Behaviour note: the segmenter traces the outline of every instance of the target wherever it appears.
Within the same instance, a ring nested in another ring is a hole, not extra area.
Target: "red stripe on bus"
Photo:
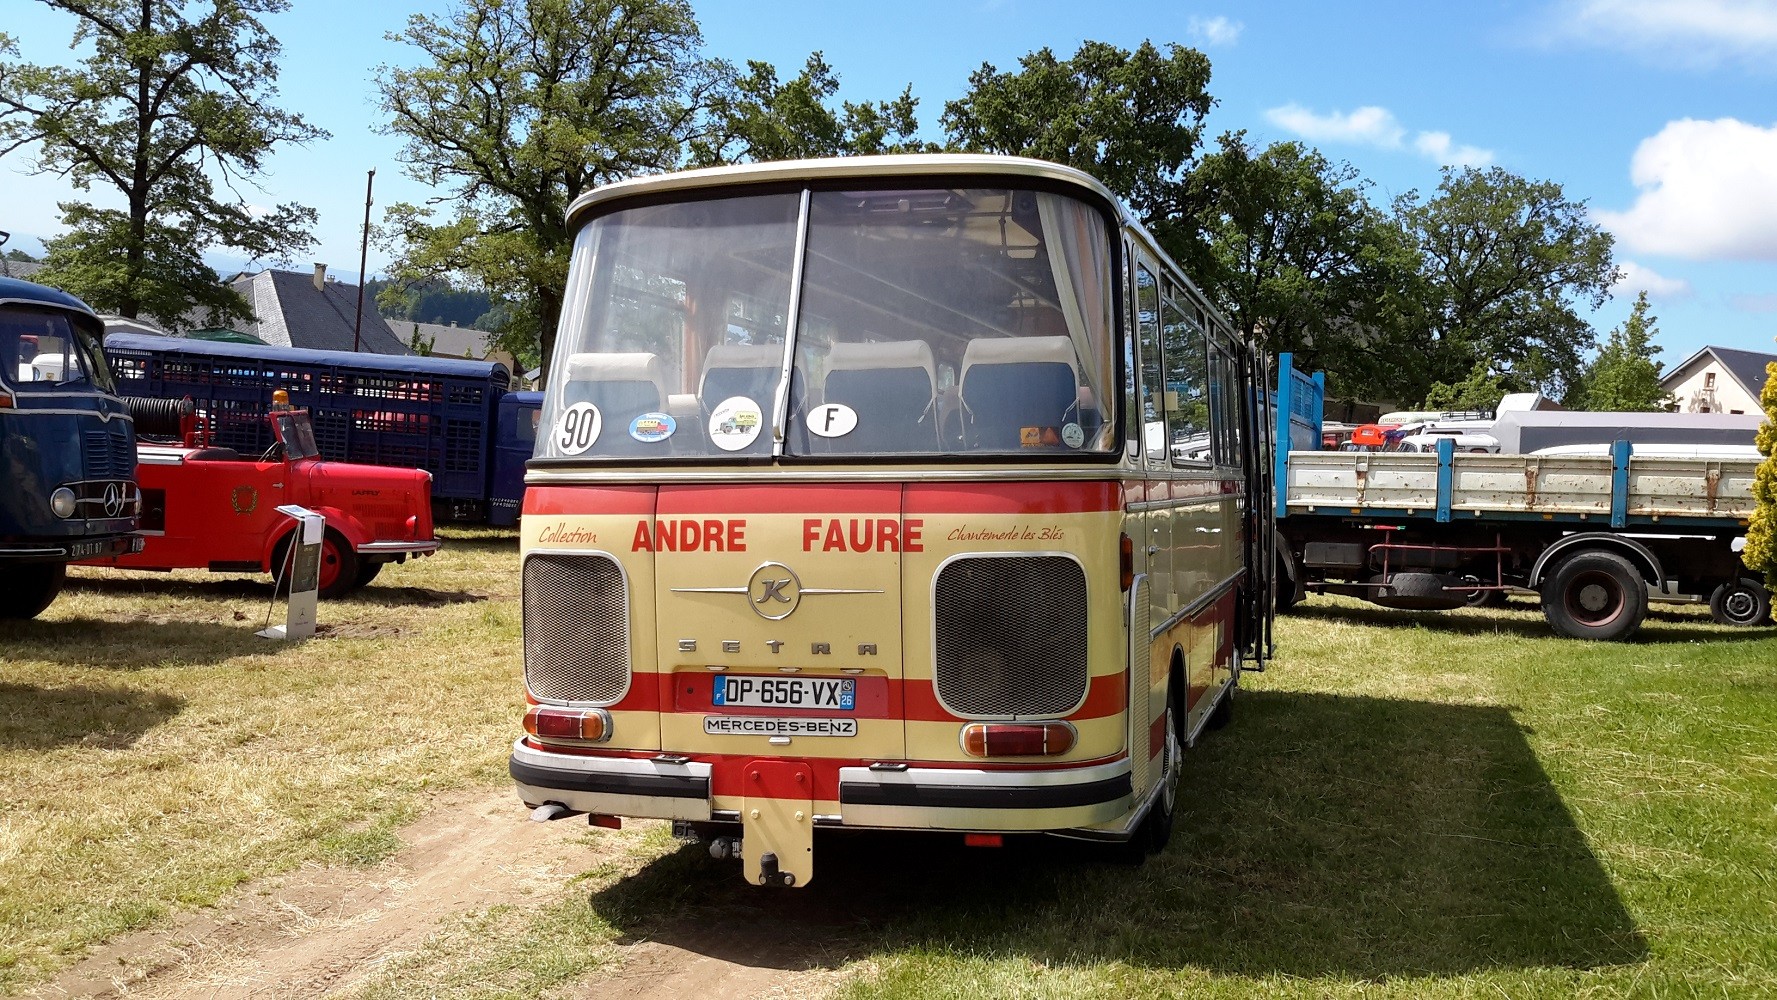
[[[1150,759],[1162,752],[1164,745],[1165,737],[1166,715],[1162,714],[1154,720],[1150,727],[1150,737],[1148,755]]]
[[[578,486],[566,487],[530,486],[524,492],[523,513],[527,515],[556,516],[587,515],[628,515],[649,516],[655,511],[656,486]]]
[[[1119,511],[1123,508],[1122,484],[1118,482],[1048,482],[996,483],[916,483],[905,486],[907,514],[1056,514]]]
[[[892,484],[731,484],[727,485],[668,485],[660,488],[659,515],[704,514],[741,514],[830,513],[896,515],[900,513],[900,486]]]
[[[681,671],[677,672],[635,672],[629,690],[621,701],[609,706],[610,711],[659,711],[663,705],[680,714],[743,714],[824,717],[838,714],[854,718],[894,718],[897,705],[904,721],[935,722],[966,721],[945,709],[938,701],[933,682],[926,680],[904,680],[879,676],[859,676],[854,711],[838,713],[817,708],[717,707],[713,704],[714,678],[726,676],[789,676],[741,671],[700,673]],[[1119,673],[1092,677],[1083,706],[1065,718],[1078,721],[1108,717],[1127,710],[1126,675]]]

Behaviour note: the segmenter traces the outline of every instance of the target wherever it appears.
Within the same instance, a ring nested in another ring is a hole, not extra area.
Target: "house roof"
[[[390,326],[399,335],[405,334],[410,337],[416,330],[420,337],[432,341],[431,355],[438,357],[459,357],[479,360],[487,357],[492,350],[494,334],[470,327],[403,320],[390,321]]]
[[[240,331],[257,337],[267,345],[322,350],[353,351],[358,285],[328,280],[317,290],[312,274],[272,269],[254,274],[237,275],[229,284],[248,301],[258,321],[239,323]],[[376,308],[373,297],[365,297],[359,351],[366,353],[405,355],[411,353],[404,342],[392,330]]]
[[[0,277],[9,277],[17,279],[28,279],[44,266],[42,262],[30,261],[19,261],[5,259],[3,254],[0,254]]]
[[[1746,350],[1713,346],[1706,346],[1672,369],[1662,380],[1663,387],[1675,385],[1692,366],[1707,355],[1713,357],[1723,370],[1754,398],[1759,396],[1767,378],[1767,365],[1777,361],[1777,355]]]

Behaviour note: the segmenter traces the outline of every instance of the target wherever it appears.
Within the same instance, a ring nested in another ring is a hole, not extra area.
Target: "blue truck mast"
[[[0,277],[0,618],[32,618],[46,608],[60,591],[69,561],[126,554],[141,546],[136,531],[142,501],[135,481],[136,449],[132,417],[116,393],[100,347],[104,328],[94,312],[77,298],[46,286]]]
[[[1390,607],[1433,611],[1500,604],[1512,593],[1535,595],[1555,632],[1576,638],[1624,639],[1636,632],[1651,601],[1708,602],[1713,616],[1723,624],[1756,625],[1770,622],[1770,595],[1740,560],[1737,547],[1752,511],[1751,485],[1756,459],[1637,456],[1631,440],[1608,441],[1608,455],[1461,454],[1447,438],[1431,453],[1323,451],[1324,377],[1295,370],[1291,354],[1279,358],[1274,414],[1278,603],[1284,609],[1311,593],[1345,594]]]
[[[499,526],[515,524],[522,498],[524,465],[533,450],[541,392],[510,392],[511,372],[499,362],[284,348],[120,333],[106,338],[105,349],[121,393],[128,396],[177,401],[190,398],[198,416],[208,422],[214,444],[248,454],[261,454],[273,444],[266,415],[278,390],[286,391],[291,405],[308,410],[323,459],[424,469],[432,475],[433,504],[436,520],[483,521]]]

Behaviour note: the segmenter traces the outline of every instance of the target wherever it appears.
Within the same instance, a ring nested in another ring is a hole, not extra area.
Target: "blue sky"
[[[695,3],[709,53],[739,62],[761,58],[791,77],[812,49],[823,50],[849,100],[888,98],[911,83],[927,130],[936,139],[943,102],[961,95],[970,73],[985,61],[1009,69],[1025,53],[1044,45],[1068,55],[1086,38],[1130,47],[1146,39],[1201,47],[1212,59],[1210,135],[1242,128],[1260,142],[1298,138],[1358,167],[1378,199],[1435,187],[1441,163],[1485,163],[1559,183],[1617,237],[1617,257],[1630,276],[1594,321],[1601,335],[1625,315],[1638,287],[1649,290],[1669,366],[1706,343],[1772,352],[1777,331],[1777,3],[1770,0],[1478,0],[1464,4],[1397,1],[1118,4],[1045,0],[900,0],[896,3],[706,0]],[[377,168],[377,204],[426,198],[431,192],[400,175],[399,143],[375,132],[374,67],[412,58],[404,47],[382,40],[413,10],[444,10],[446,3],[415,0],[407,4],[298,0],[294,10],[267,20],[285,47],[281,102],[333,133],[331,140],[277,154],[261,190],[244,192],[254,204],[296,201],[319,209],[317,259],[339,273],[356,273],[366,169]],[[0,160],[0,230],[50,236],[59,229],[54,204],[70,195],[59,179],[23,176],[18,156]],[[7,13],[1,24],[32,62],[68,59],[69,19],[25,0],[0,0]],[[386,258],[372,248],[372,274]]]

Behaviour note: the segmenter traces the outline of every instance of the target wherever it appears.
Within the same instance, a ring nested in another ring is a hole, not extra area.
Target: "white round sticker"
[[[758,438],[762,424],[762,413],[759,405],[748,397],[734,396],[726,399],[717,406],[709,418],[708,431],[711,439],[716,446],[726,451],[739,451],[751,445]]]
[[[599,437],[602,425],[602,417],[598,409],[590,402],[577,402],[566,408],[559,417],[555,429],[554,442],[559,453],[565,455],[578,455],[590,449]]]
[[[845,404],[830,403],[818,406],[808,413],[806,423],[810,432],[823,438],[837,438],[853,432],[858,423],[858,417],[855,411]]]
[[[1070,423],[1064,425],[1061,432],[1062,441],[1068,447],[1077,449],[1084,443],[1085,435],[1082,427],[1077,423]]]

